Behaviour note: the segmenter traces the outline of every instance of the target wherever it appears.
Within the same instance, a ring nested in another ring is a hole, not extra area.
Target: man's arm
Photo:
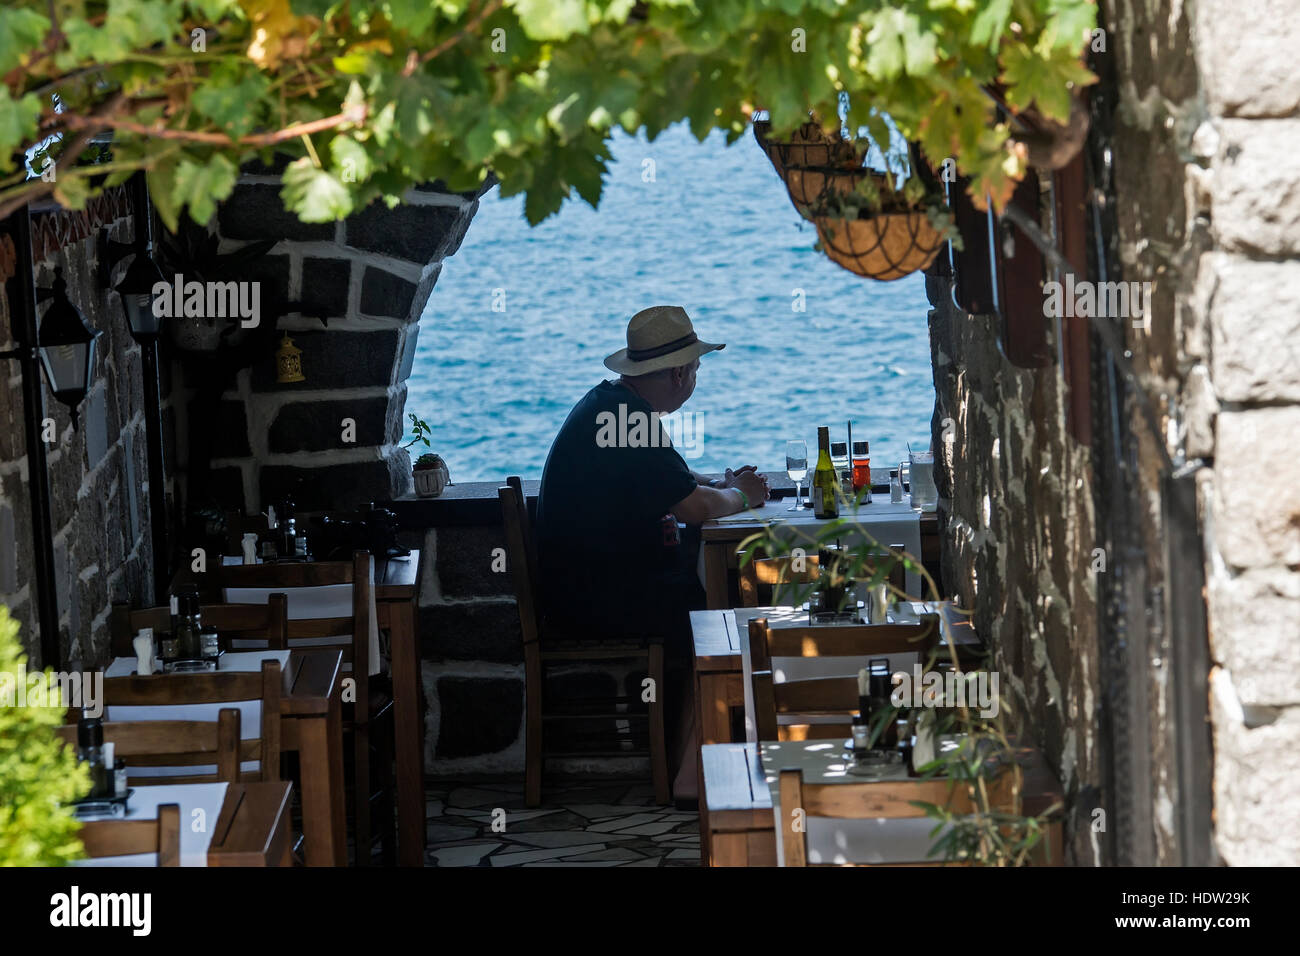
[[[743,496],[737,488],[717,489],[704,485],[699,485],[685,498],[673,506],[672,511],[679,521],[689,525],[698,525],[709,519],[737,513],[745,508]]]
[[[712,479],[702,474],[691,471],[691,475],[699,485],[715,488],[725,488],[734,487],[734,477],[743,473],[756,471],[756,465],[745,465],[733,472],[729,467],[726,471],[724,477]]]
[[[748,507],[755,508],[762,506],[768,495],[766,481],[752,470],[731,475],[732,487],[720,489],[711,488],[706,485],[699,485],[690,494],[673,506],[673,513],[679,521],[689,525],[698,525],[707,520],[736,513]]]

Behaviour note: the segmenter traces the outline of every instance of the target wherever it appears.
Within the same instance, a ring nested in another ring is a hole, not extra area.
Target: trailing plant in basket
[[[1008,700],[999,695],[995,712],[986,718],[973,708],[960,706],[941,711],[935,722],[935,736],[952,735],[959,739],[958,747],[938,754],[932,762],[918,769],[921,776],[946,779],[951,789],[962,788],[970,800],[974,812],[957,814],[942,806],[915,802],[935,823],[929,856],[987,866],[1024,866],[1044,840],[1048,827],[1062,807],[1058,803],[1033,816],[1022,813],[1023,772],[1017,762],[1004,758],[1015,751]],[[844,501],[840,508],[849,512],[810,533],[794,527],[778,533],[773,523],[741,543],[739,563],[742,568],[757,557],[790,555],[796,547],[811,555],[844,539],[851,543],[832,552],[832,564],[825,570],[833,577],[864,583],[870,588],[883,587],[899,600],[941,602],[936,582],[916,557],[878,542],[853,515],[857,502]],[[940,660],[947,660],[961,681],[968,679],[948,628],[939,615],[943,639],[922,664],[927,672]],[[928,597],[909,595],[889,582],[891,573],[899,567],[919,574]],[[879,739],[901,710],[891,706],[878,714],[871,725],[872,739]],[[818,583],[792,582],[786,586],[796,606],[808,600]],[[997,798],[998,793],[1009,793],[1014,807],[1009,813]]]
[[[820,202],[807,208],[807,218],[852,221],[890,213],[923,213],[934,230],[960,250],[964,248],[954,217],[941,190],[925,185],[919,176],[910,176],[899,189],[892,172],[887,170],[879,174],[862,177],[851,191],[840,193],[827,193]]]
[[[7,607],[0,605],[0,867],[62,865],[85,854],[78,836],[79,825],[68,805],[90,792],[88,769],[78,763],[74,752],[57,737],[54,729],[63,723],[65,714],[56,683],[51,687],[50,672],[26,673],[27,661],[18,640],[19,624],[11,618]],[[22,698],[26,706],[16,706]]]

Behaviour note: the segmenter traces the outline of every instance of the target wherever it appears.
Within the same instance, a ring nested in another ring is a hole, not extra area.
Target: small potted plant
[[[420,455],[413,467],[413,478],[417,495],[421,497],[437,497],[450,482],[448,469],[443,459],[438,454],[427,453]]]

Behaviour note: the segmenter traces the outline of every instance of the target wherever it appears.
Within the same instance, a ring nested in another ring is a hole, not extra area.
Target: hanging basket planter
[[[861,157],[850,142],[828,135],[816,121],[810,121],[797,129],[786,142],[770,139],[770,122],[763,120],[754,122],[755,138],[784,182],[791,202],[802,215],[807,208],[824,203],[829,197],[850,194],[869,173],[862,166]]]
[[[814,218],[821,246],[829,258],[842,267],[858,275],[883,281],[895,280],[930,266],[948,238],[931,223],[926,211],[883,212],[854,219],[819,216]]]

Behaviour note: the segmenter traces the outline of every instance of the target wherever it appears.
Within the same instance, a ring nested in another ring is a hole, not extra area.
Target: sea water
[[[460,250],[446,261],[423,314],[406,406],[432,426],[432,450],[445,458],[453,481],[499,481],[509,474],[539,478],[551,442],[572,405],[600,379],[617,377],[602,366],[603,357],[624,346],[627,318],[651,304],[683,305],[702,340],[727,344],[702,358],[695,395],[665,424],[694,471],[713,471],[753,463],[762,470],[783,471],[786,439],[803,438],[814,456],[817,425],[830,425],[833,440],[844,440],[846,420],[853,419],[853,439],[870,441],[873,467],[887,466],[928,445],[934,397],[923,277],[918,273],[890,283],[864,279],[841,269],[813,248],[817,233],[794,209],[770,163],[749,133],[729,147],[717,131],[700,143],[680,124],[653,140],[617,133],[598,211],[577,199],[533,229],[524,220],[522,196],[501,198],[496,187],[483,196]]]

